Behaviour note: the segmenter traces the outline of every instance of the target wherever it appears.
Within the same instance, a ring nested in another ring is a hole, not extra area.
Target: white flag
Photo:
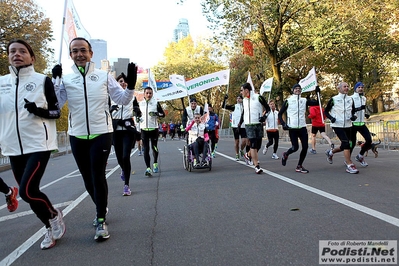
[[[153,74],[149,68],[148,70],[148,86],[152,88],[154,92],[154,94],[157,93],[157,86],[155,78]]]
[[[254,88],[255,90],[251,77],[250,72],[248,72],[247,84],[248,82],[251,86],[253,94],[254,92],[255,94],[255,92]]]
[[[302,89],[302,93],[311,91],[315,90],[315,89],[317,85],[317,80],[315,68],[314,66],[309,72],[307,76],[303,79],[299,81],[299,85],[300,85]]]
[[[260,95],[261,95],[265,92],[271,92],[272,87],[273,83],[273,78],[274,77],[270,78],[264,81],[261,86],[260,91]]]
[[[186,82],[187,86],[188,94],[191,95],[216,86],[223,85],[228,85],[229,83],[230,69],[227,69],[209,74],[193,79]]]
[[[173,85],[173,86],[157,91],[157,92],[154,96],[157,101],[163,101],[172,100],[184,97],[188,96],[187,95],[187,90],[180,87],[177,87]]]
[[[79,16],[75,8],[72,0],[64,0],[67,1],[67,10],[65,20],[65,34],[63,34],[64,39],[68,45],[70,44],[71,40],[77,37],[82,37],[88,40],[92,39],[91,38],[90,35],[85,29],[81,23]]]

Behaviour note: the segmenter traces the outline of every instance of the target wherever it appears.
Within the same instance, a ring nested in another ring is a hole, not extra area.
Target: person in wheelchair
[[[208,132],[206,128],[206,121],[201,121],[201,117],[200,113],[194,113],[194,119],[185,129],[188,134],[188,148],[193,151],[194,157],[193,167],[195,168],[208,166],[207,155],[208,155],[209,145],[208,143],[209,139]],[[199,156],[202,152],[202,160],[200,164]]]

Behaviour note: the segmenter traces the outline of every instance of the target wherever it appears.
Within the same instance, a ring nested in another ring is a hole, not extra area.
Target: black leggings
[[[273,153],[276,153],[278,148],[279,140],[279,131],[271,132],[273,131],[267,131],[268,143],[266,145],[267,148],[274,144],[273,149]]]
[[[350,135],[351,141],[352,143],[350,152],[352,153],[353,150],[356,145],[356,141],[357,133],[358,132],[362,135],[365,140],[365,143],[361,147],[360,155],[364,155],[366,151],[367,151],[371,148],[372,138],[369,130],[366,125],[361,125],[363,126],[352,126],[351,131],[351,137]]]
[[[1,177],[0,178],[0,192],[5,193],[3,194],[8,194],[10,190],[9,186],[5,183]]]
[[[52,204],[46,195],[40,191],[40,182],[50,157],[51,151],[44,151],[42,152],[38,152],[16,156],[10,156],[10,162],[13,173],[16,180],[19,185],[19,194],[22,199],[29,204],[32,210],[45,225],[47,228],[50,227],[49,220],[57,214],[57,211],[53,208]]]
[[[150,147],[150,140],[151,142],[151,146],[153,151],[154,163],[158,163],[158,155],[159,153],[157,145],[159,134],[158,129],[153,129],[155,130],[151,130],[145,131],[147,130],[141,130],[142,136],[141,134],[143,149],[144,147],[144,160],[147,168],[150,168],[150,157],[149,153]]]
[[[124,174],[125,180],[125,185],[129,185],[131,169],[130,155],[131,153],[132,147],[134,147],[135,140],[135,136],[134,133],[132,133],[126,130],[116,130],[113,134],[113,143],[117,160],[119,165],[121,168]]]
[[[216,135],[216,130],[209,130],[208,132],[210,143],[211,141],[211,152],[214,152],[215,150],[215,146],[217,142],[218,144],[218,139]]]
[[[92,139],[80,139],[73,136],[70,136],[71,149],[80,172],[83,178],[84,184],[86,189],[96,206],[97,218],[105,218],[106,214],[106,209],[108,201],[108,187],[105,174],[107,161],[110,151],[112,143],[112,133],[107,133],[98,136]]]
[[[286,153],[287,156],[295,152],[299,149],[299,144],[298,139],[300,140],[302,145],[302,149],[299,156],[298,165],[302,165],[305,159],[307,154],[308,144],[308,132],[305,126],[301,128],[297,129],[289,129],[289,134],[292,146]]]

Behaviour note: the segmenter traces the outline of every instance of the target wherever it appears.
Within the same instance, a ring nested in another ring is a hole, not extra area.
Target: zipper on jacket
[[[21,138],[20,134],[19,125],[19,121],[18,116],[19,118],[18,105],[18,96],[19,78],[19,71],[17,68],[16,77],[16,81],[15,83],[16,87],[15,102],[16,120],[16,129],[17,133],[18,141],[20,148],[21,154],[23,154],[23,147]]]
[[[88,108],[88,99],[87,95],[86,80],[86,75],[82,73],[79,71],[83,77],[84,94],[85,102],[85,106],[86,120],[87,134],[89,137],[90,133],[89,119]]]

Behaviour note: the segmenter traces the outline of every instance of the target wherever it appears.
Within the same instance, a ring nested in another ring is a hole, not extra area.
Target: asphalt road
[[[66,234],[53,248],[43,251],[40,246],[44,231],[42,224],[22,200],[16,213],[9,213],[4,203],[0,207],[0,265],[196,265],[319,265],[319,240],[399,240],[399,204],[398,151],[379,150],[379,158],[374,158],[371,153],[367,158],[368,168],[362,168],[357,164],[360,173],[356,175],[346,173],[342,154],[336,154],[332,165],[327,163],[324,152],[328,145],[322,144],[317,145],[317,154],[308,154],[304,165],[311,173],[303,174],[294,172],[300,152],[291,155],[285,167],[281,166],[281,160],[271,160],[271,150],[265,155],[259,154],[261,166],[266,171],[260,175],[242,161],[234,161],[233,139],[220,139],[218,146],[217,155],[213,162],[211,172],[206,169],[189,172],[184,170],[182,160],[183,141],[169,140],[159,143],[161,172],[151,178],[144,177],[145,164],[135,149],[131,160],[134,173],[131,178],[132,197],[122,197],[123,184],[119,176],[120,171],[113,154],[110,155],[107,172],[109,189],[109,212],[107,218],[111,237],[107,242],[98,243],[93,240],[95,232],[91,222],[95,216],[95,207],[85,191],[72,154],[51,158],[41,185],[53,204],[63,210],[67,227]],[[12,172],[8,170],[0,173],[1,177],[10,185],[15,185]],[[282,141],[278,153],[279,157],[290,145]]]

